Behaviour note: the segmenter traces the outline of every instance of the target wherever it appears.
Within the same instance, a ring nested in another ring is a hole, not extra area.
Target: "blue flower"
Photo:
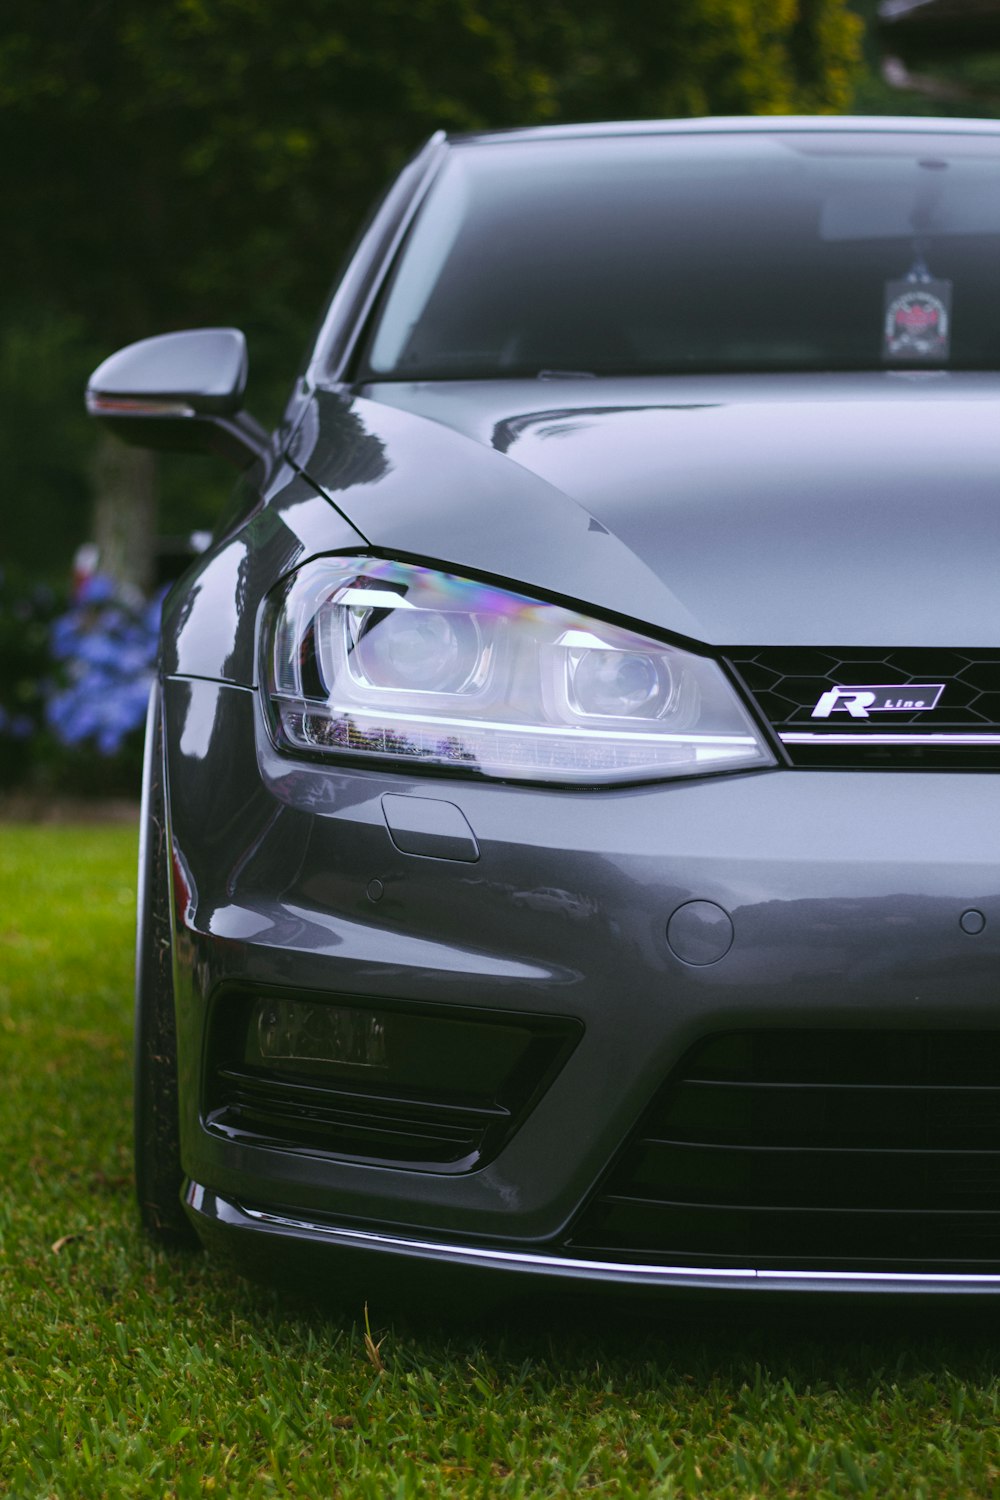
[[[80,604],[98,605],[114,599],[116,595],[116,586],[113,579],[106,575],[97,572],[83,579],[77,591],[77,597]]]
[[[81,585],[76,605],[53,623],[49,644],[53,657],[63,664],[63,682],[50,686],[46,703],[46,721],[57,738],[66,746],[92,742],[102,755],[116,755],[130,735],[142,725],[155,664],[163,594],[137,607],[121,596],[111,579],[94,574]]]

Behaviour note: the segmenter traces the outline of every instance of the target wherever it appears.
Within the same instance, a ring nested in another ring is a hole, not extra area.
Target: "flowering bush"
[[[148,693],[155,665],[157,636],[162,594],[150,601],[124,591],[103,575],[76,575],[71,605],[45,585],[16,585],[0,571],[0,790],[15,789],[41,795],[132,796],[138,793],[142,753],[142,730]]]
[[[119,754],[129,736],[143,724],[155,664],[162,593],[149,602],[130,598],[107,577],[95,573],[81,582],[73,606],[53,622],[50,641],[51,656],[63,669],[47,693],[46,722],[61,744],[69,747],[89,744],[105,757]]]

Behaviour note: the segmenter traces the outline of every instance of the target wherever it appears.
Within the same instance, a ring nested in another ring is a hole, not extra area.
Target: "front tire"
[[[179,1200],[184,1177],[180,1156],[176,1026],[174,1006],[168,845],[166,832],[162,716],[159,687],[154,683],[147,713],[139,855],[136,956],[134,1086],[134,1140],[136,1191],[142,1227],[157,1244],[174,1248],[197,1245],[197,1239]]]

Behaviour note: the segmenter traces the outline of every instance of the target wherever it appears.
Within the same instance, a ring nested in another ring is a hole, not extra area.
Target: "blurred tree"
[[[86,375],[93,364],[93,337],[72,311],[38,299],[34,305],[17,304],[10,279],[17,274],[16,262],[7,261],[6,289],[0,296],[0,462],[2,518],[0,572],[43,577],[51,571],[53,559],[67,563],[87,524],[89,487],[86,463],[93,441],[92,427],[84,413],[80,396]]]
[[[545,121],[681,114],[836,110],[848,105],[861,25],[841,0],[591,0],[584,7],[562,0],[371,0],[300,0],[288,8],[269,0],[100,0],[5,0],[0,28],[0,151],[8,210],[0,221],[0,262],[9,270],[0,301],[5,326],[51,325],[90,359],[151,332],[204,323],[234,323],[247,329],[253,358],[252,404],[265,417],[275,416],[289,371],[340,255],[373,192],[423,138],[439,126],[453,131]],[[64,395],[59,380],[39,389],[39,411]],[[75,424],[60,416],[54,426],[77,443]],[[68,489],[95,465],[79,461]],[[11,399],[0,357],[0,396]]]

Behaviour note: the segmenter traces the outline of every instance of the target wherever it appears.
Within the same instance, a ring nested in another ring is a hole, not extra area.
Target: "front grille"
[[[226,985],[212,997],[202,1117],[209,1133],[242,1144],[438,1172],[464,1172],[483,1165],[499,1152],[556,1076],[583,1031],[574,1020],[307,992]],[[301,1016],[296,1034],[289,1019],[296,1008]]]
[[[759,1031],[728,1034],[702,1042],[688,1053],[658,1095],[571,1233],[575,1251],[680,1264],[790,1269],[1000,1270],[1000,1032]]]
[[[805,767],[843,766],[978,767],[1000,766],[1000,651],[883,649],[762,647],[734,649],[726,655],[731,667],[780,738],[793,765]],[[934,709],[874,711],[866,718],[855,717],[842,705],[826,718],[812,717],[821,696],[833,687],[898,686],[901,698],[910,684],[942,684],[944,689]]]

